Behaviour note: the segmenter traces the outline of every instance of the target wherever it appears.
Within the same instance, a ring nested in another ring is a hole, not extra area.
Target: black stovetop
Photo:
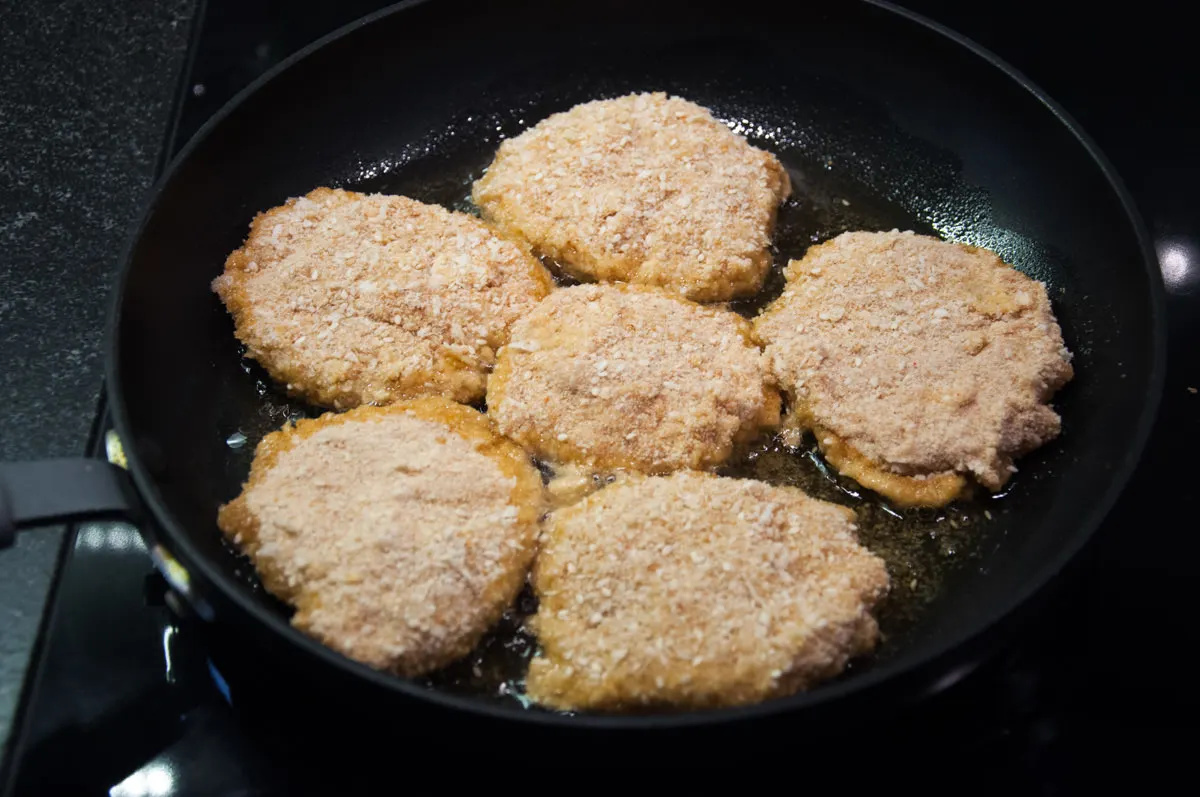
[[[1188,600],[1197,503],[1191,483],[1200,428],[1200,225],[1195,187],[1200,177],[1200,161],[1191,150],[1190,131],[1199,129],[1196,73],[1187,66],[1189,42],[1181,19],[1154,18],[1152,10],[1167,3],[1143,3],[1137,17],[1089,21],[1030,2],[1009,3],[983,18],[976,4],[913,2],[906,4],[973,37],[1022,69],[1078,118],[1125,177],[1155,236],[1169,292],[1171,364],[1160,422],[1146,454],[1145,465],[1053,604],[1015,643],[956,684],[873,734],[907,770],[888,777],[923,781],[967,766],[984,779],[970,783],[972,791],[1070,793],[1119,764],[1137,764],[1144,775],[1163,769],[1186,741],[1200,697],[1189,660],[1175,655],[1200,641],[1200,635],[1178,617]],[[421,764],[338,755],[305,756],[289,741],[297,735],[337,735],[316,713],[303,729],[273,725],[271,705],[230,695],[213,639],[194,621],[172,610],[135,529],[119,524],[87,524],[74,529],[33,681],[26,689],[22,726],[14,751],[11,794],[207,795],[346,793],[368,782],[403,784],[399,770],[418,771]],[[384,4],[365,0],[326,3],[209,1],[198,23],[170,146],[176,151],[215,110],[273,63],[315,38]],[[102,411],[93,448],[101,452],[106,428]],[[530,763],[514,749],[515,771]],[[796,750],[794,766],[812,751]]]

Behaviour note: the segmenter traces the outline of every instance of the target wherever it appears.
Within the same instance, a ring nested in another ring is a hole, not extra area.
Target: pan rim
[[[850,696],[864,697],[893,682],[924,671],[953,652],[978,644],[1025,607],[1082,551],[1126,488],[1141,459],[1158,414],[1164,387],[1167,343],[1166,295],[1153,244],[1137,207],[1114,167],[1071,115],[1017,69],[971,39],[925,17],[886,0],[860,0],[865,4],[886,11],[948,39],[996,68],[1042,104],[1068,130],[1091,159],[1116,196],[1135,235],[1149,282],[1152,339],[1152,356],[1146,400],[1137,419],[1132,443],[1113,472],[1110,489],[1094,503],[1057,556],[1040,563],[1019,589],[990,609],[975,629],[938,644],[918,656],[900,656],[865,673],[825,685],[816,690],[751,705],[648,716],[565,714],[491,704],[473,697],[445,693],[355,662],[297,631],[284,619],[257,605],[197,550],[163,501],[155,481],[133,449],[127,452],[129,470],[139,494],[159,530],[139,529],[144,536],[165,535],[164,547],[243,613],[305,654],[377,687],[443,708],[492,719],[547,728],[636,731],[693,728],[763,718],[824,706]],[[120,384],[119,327],[133,256],[167,186],[195,149],[237,108],[288,69],[332,43],[382,19],[430,2],[426,0],[404,0],[362,17],[318,39],[281,61],[240,91],[205,122],[162,171],[123,250],[106,325],[106,381],[114,426],[119,436],[129,440],[131,428]],[[942,679],[931,689],[938,692],[954,679]]]

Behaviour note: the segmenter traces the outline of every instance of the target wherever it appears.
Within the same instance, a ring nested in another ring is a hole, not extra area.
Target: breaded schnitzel
[[[239,496],[219,510],[218,523],[223,532],[249,556],[267,589],[296,608],[292,625],[351,659],[405,676],[425,674],[466,655],[517,596],[534,556],[542,496],[542,479],[523,451],[497,434],[487,417],[473,409],[437,397],[379,407],[364,407],[297,423],[266,436],[259,444],[247,483]]]
[[[994,252],[907,232],[849,232],[810,249],[803,259],[788,264],[786,290],[755,322],[755,334],[763,344],[780,384],[791,396],[790,424],[812,431],[833,466],[901,505],[941,506],[961,495],[970,475],[990,491],[1000,490],[1015,469],[1012,461],[1058,435],[1061,419],[1046,403],[1073,375],[1070,356],[1044,286],[1003,262]]]
[[[696,304],[656,288],[628,285],[583,285],[559,289],[514,325],[512,341],[501,350],[487,395],[488,410],[501,432],[552,464],[577,464],[596,471],[627,470],[661,473],[684,468],[707,469],[723,463],[739,445],[778,423],[780,399],[761,351],[750,341],[750,324],[731,311]]]
[[[313,404],[337,409],[435,395],[466,403],[482,398],[497,349],[507,342],[511,323],[549,293],[552,285],[548,271],[521,246],[499,236],[476,218],[403,197],[320,188],[255,217],[245,244],[230,255],[213,287],[234,317],[236,335],[276,381]]]
[[[601,711],[662,710],[740,705],[794,693],[840,673],[850,658],[873,649],[879,632],[871,611],[890,586],[885,563],[857,543],[852,510],[811,498],[798,489],[684,471],[667,477],[632,476],[548,517],[532,579],[540,604],[533,623],[543,653],[530,663],[526,692],[534,701],[557,709]]]
[[[791,192],[787,173],[774,155],[752,146],[697,104],[662,93],[644,93],[585,103],[551,116],[525,132],[503,142],[485,175],[474,184],[473,199],[485,218],[557,261],[568,273],[583,281],[619,281],[659,286],[696,301],[723,301],[752,294],[760,288],[773,260],[769,248],[779,205]]]

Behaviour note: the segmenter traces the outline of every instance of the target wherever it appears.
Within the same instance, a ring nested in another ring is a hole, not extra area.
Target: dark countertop
[[[193,0],[146,3],[133,0],[33,0],[5,5],[0,35],[0,255],[0,460],[11,460],[83,454],[103,377],[103,335],[110,288],[122,248],[154,174],[171,112],[174,89],[184,60]],[[61,530],[22,535],[16,547],[0,556],[0,752],[4,747],[61,545]]]

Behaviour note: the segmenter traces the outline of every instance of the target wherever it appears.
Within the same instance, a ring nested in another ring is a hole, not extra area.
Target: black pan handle
[[[82,458],[66,458],[30,462],[0,463],[0,549],[11,547],[18,530],[79,520],[104,520],[121,519],[136,522],[137,503],[134,487],[126,471],[103,460]]]

